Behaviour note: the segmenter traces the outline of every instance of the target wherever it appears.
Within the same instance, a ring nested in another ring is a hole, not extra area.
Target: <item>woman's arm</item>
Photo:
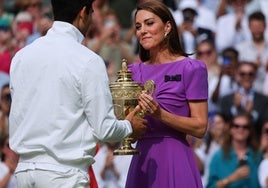
[[[190,117],[179,116],[171,113],[161,108],[157,102],[153,99],[153,97],[147,94],[141,94],[139,100],[140,98],[140,105],[142,109],[145,113],[154,117],[172,128],[185,133],[196,137],[201,138],[203,137],[207,129],[208,119],[208,105],[206,100],[200,101],[189,101],[190,113]]]

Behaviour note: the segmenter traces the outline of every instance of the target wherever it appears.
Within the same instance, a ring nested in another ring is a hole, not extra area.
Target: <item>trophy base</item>
[[[117,149],[113,151],[113,154],[116,155],[136,155],[141,153],[137,150],[132,148],[130,149],[123,149],[119,148],[121,149]]]
[[[113,154],[116,155],[136,155],[141,153],[136,149],[131,146],[131,142],[133,141],[133,138],[127,137],[124,140],[123,138],[122,144],[120,148],[113,151]]]

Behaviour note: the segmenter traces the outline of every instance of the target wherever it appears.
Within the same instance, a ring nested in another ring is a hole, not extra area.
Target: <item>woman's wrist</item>
[[[222,182],[226,187],[230,182],[228,178],[224,178],[222,181]]]
[[[226,178],[225,178],[221,180],[220,181],[220,187],[225,187],[229,185],[230,181],[228,177]]]

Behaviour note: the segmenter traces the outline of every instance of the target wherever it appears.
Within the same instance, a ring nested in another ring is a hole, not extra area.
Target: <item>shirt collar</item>
[[[59,34],[61,36],[67,35],[71,37],[77,41],[77,42],[82,43],[83,39],[84,41],[84,37],[83,35],[76,27],[69,23],[60,21],[54,21],[52,27],[48,32],[48,34],[54,33],[52,34]]]
[[[248,95],[253,96],[254,94],[254,89],[252,88],[248,91],[247,91],[242,87],[241,86],[238,88],[238,92],[239,92],[244,95]]]

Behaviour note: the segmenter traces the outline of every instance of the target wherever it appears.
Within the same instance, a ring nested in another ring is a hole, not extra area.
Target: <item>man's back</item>
[[[100,134],[105,138],[109,129],[113,133],[113,128],[109,126],[115,123],[114,115],[111,112],[108,117],[112,117],[102,124],[97,117],[106,117],[110,109],[114,107],[106,101],[112,99],[107,88],[108,83],[108,79],[103,62],[98,56],[80,44],[83,38],[80,32],[74,27],[69,24],[61,22],[56,22],[46,36],[39,39],[37,41],[23,49],[17,54],[12,63],[11,74],[11,87],[13,103],[11,110],[10,118],[11,130],[10,128],[11,144],[12,148],[21,155],[22,161],[35,161],[56,164],[60,162],[80,168],[90,161],[93,162],[95,142]],[[92,109],[92,107],[102,107],[108,105],[105,109],[97,110]],[[75,164],[78,159],[84,159],[83,163]],[[91,129],[95,130],[94,134]]]

